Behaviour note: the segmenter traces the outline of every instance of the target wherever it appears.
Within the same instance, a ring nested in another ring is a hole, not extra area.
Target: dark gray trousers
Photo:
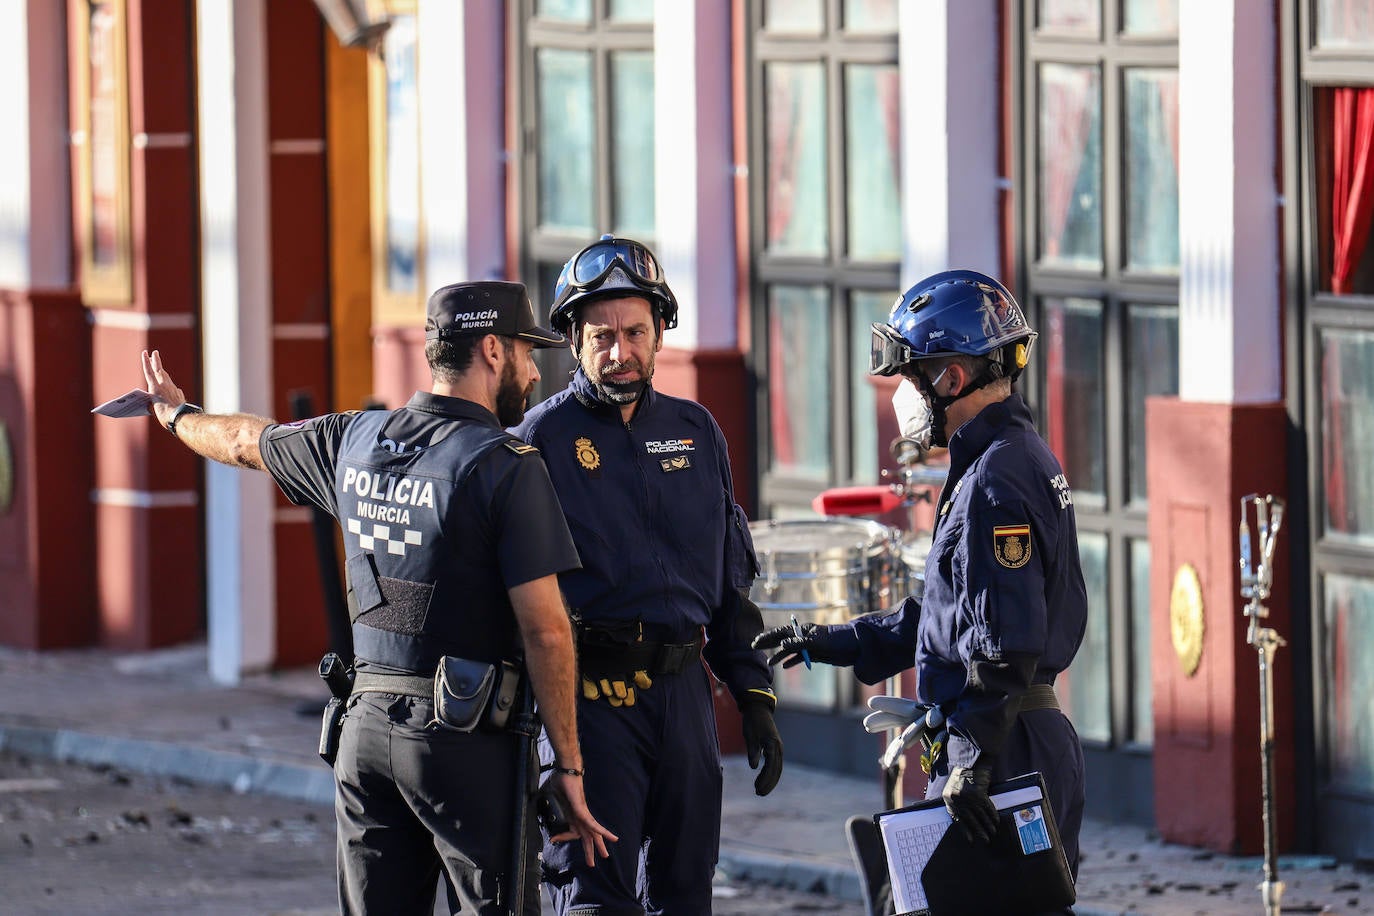
[[[342,914],[413,914],[431,916],[438,879],[443,876],[451,914],[505,914],[503,885],[510,859],[513,825],[516,737],[510,733],[460,732],[427,726],[433,716],[432,700],[368,692],[352,697],[344,721],[335,768],[338,888]],[[529,856],[525,913],[539,914],[535,856]]]

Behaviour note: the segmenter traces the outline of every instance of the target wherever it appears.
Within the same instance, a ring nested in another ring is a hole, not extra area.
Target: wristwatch
[[[177,436],[176,425],[181,417],[187,413],[203,413],[203,407],[188,402],[184,402],[176,408],[171,416],[167,421],[165,425],[167,430],[175,437]]]

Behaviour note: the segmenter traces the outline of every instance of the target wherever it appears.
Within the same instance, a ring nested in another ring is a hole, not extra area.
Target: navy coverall
[[[573,614],[585,625],[641,621],[644,640],[673,644],[696,642],[705,626],[704,658],[739,702],[753,689],[769,689],[772,677],[762,653],[748,647],[761,621],[741,612],[740,591],[751,585],[757,567],[745,517],[734,501],[726,444],[714,419],[702,405],[646,389],[630,422],[622,422],[619,405],[603,404],[579,367],[568,388],[533,408],[514,433],[542,451],[583,565],[560,575],[560,583]],[[587,802],[602,823],[620,837],[608,858],[587,869],[578,841],[544,847],[545,875],[558,912],[613,914],[709,914],[711,882],[718,854],[722,777],[711,690],[706,671],[695,662],[679,673],[650,672],[652,688],[640,690],[633,706],[612,707],[603,699],[579,698],[578,715]]]
[[[991,762],[993,782],[1035,770],[1043,774],[1071,870],[1077,875],[1078,845],[1084,802],[1084,764],[1080,742],[1070,721],[1057,709],[1038,709],[1016,714],[1019,697],[1031,684],[1051,684],[1071,663],[1084,636],[1087,608],[1071,494],[1060,464],[1033,426],[1031,414],[1018,394],[988,406],[957,430],[950,440],[950,470],[939,501],[921,603],[909,597],[893,614],[851,620],[861,650],[854,674],[870,685],[911,666],[914,644],[918,699],[946,710],[950,735],[944,759],[934,771],[926,797],[939,798],[951,767]]]
[[[333,414],[298,423],[268,426],[259,441],[266,468],[292,503],[317,505],[340,520],[347,559],[356,671],[431,678],[440,658],[448,654],[486,663],[514,658],[518,630],[508,589],[577,566],[576,553],[543,464],[534,450],[505,433],[490,410],[466,400],[418,392],[398,411]],[[517,739],[513,732],[446,730],[434,724],[434,699],[406,693],[356,692],[349,699],[334,769],[340,906],[344,913],[432,913],[437,880],[443,874],[451,913],[505,914],[501,892],[512,849]],[[528,892],[525,912],[539,913],[538,894]]]

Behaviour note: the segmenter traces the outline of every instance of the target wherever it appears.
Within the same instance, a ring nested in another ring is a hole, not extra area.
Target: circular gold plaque
[[[14,471],[13,457],[6,425],[0,419],[0,515],[7,513],[11,507],[13,495]]]
[[[1175,575],[1170,598],[1170,624],[1172,643],[1186,677],[1192,677],[1198,669],[1202,652],[1205,627],[1203,603],[1199,578],[1195,568],[1190,564],[1184,563]]]

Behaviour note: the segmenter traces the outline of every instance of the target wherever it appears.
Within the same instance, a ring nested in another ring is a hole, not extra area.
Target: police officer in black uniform
[[[513,818],[520,743],[513,732],[482,724],[463,732],[437,719],[433,678],[442,661],[460,663],[457,671],[494,671],[523,656],[546,733],[556,750],[551,781],[571,824],[560,840],[580,839],[589,865],[616,839],[586,809],[575,715],[576,668],[570,626],[555,577],[580,563],[538,451],[503,432],[519,421],[538,373],[531,349],[563,344],[562,337],[537,325],[525,289],[519,283],[477,282],[442,287],[429,298],[425,348],[434,384],[398,410],[331,414],[287,425],[248,415],[209,415],[189,403],[163,368],[157,350],[142,357],[153,412],[172,434],[204,458],[269,472],[292,503],[317,505],[339,519],[345,541],[356,674],[335,761],[339,902],[344,913],[432,913],[438,876],[443,875],[451,912],[501,913],[516,888],[508,871],[513,843],[522,842]],[[537,895],[528,894],[526,913],[538,913]]]
[[[950,451],[950,470],[939,501],[921,602],[909,597],[891,613],[831,626],[806,625],[798,637],[789,626],[762,633],[753,645],[778,651],[770,661],[795,664],[805,649],[813,660],[853,667],[856,676],[870,685],[916,664],[918,701],[942,708],[950,734],[932,768],[928,797],[942,797],[953,818],[975,839],[986,841],[996,829],[996,812],[987,795],[988,784],[1035,770],[1043,775],[1071,869],[1077,875],[1079,834],[1084,804],[1084,762],[1078,735],[1054,699],[1053,682],[1071,663],[1084,637],[1087,607],[1071,493],[1059,462],[1037,433],[1030,412],[1011,385],[1025,366],[1036,336],[1010,292],[995,279],[970,270],[950,270],[922,280],[897,300],[888,322],[873,325],[871,374],[900,375],[919,391],[925,416],[902,426]]]

